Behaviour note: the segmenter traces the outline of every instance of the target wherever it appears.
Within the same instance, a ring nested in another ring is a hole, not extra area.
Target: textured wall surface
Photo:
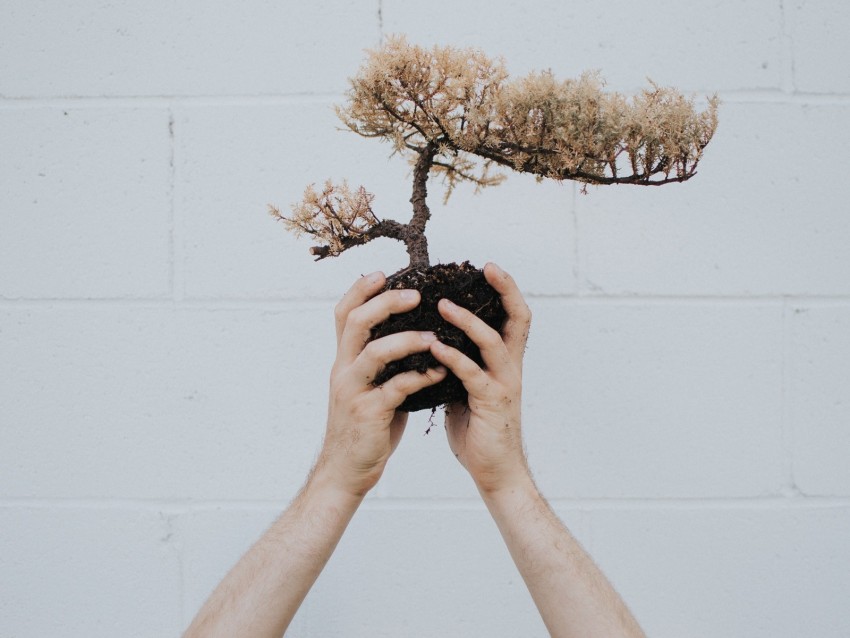
[[[375,191],[378,214],[407,216],[408,168],[383,145],[339,131],[334,112],[366,49],[391,33],[406,33],[413,42],[479,46],[518,73],[549,67],[562,78],[600,67],[614,89],[632,93],[651,79],[723,100],[718,131],[693,181],[661,188],[578,188],[516,176],[480,196],[461,186],[446,208],[434,188],[431,245],[435,260],[496,261],[516,277],[536,315],[527,356],[524,423],[530,462],[542,490],[654,637],[847,637],[850,633],[850,184],[847,174],[850,143],[850,4],[836,0],[662,2],[493,1],[139,2],[0,0],[0,637],[177,636],[228,568],[297,492],[322,440],[335,301],[359,274],[404,266],[403,248],[384,241],[315,265],[306,248],[265,213],[267,202],[288,206],[309,182],[346,177]],[[424,437],[428,414],[418,413],[379,487],[369,496],[291,628],[291,636],[543,636],[545,628],[472,484],[450,454],[440,427]]]

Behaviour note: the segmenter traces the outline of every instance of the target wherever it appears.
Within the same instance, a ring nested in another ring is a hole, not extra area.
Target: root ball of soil
[[[371,338],[375,339],[402,331],[433,331],[440,341],[459,350],[481,366],[483,362],[478,347],[460,330],[442,319],[437,309],[437,302],[444,297],[472,312],[491,327],[499,332],[506,317],[499,294],[486,282],[482,271],[465,262],[461,264],[441,264],[425,269],[406,269],[388,277],[384,289],[417,289],[421,295],[421,303],[410,312],[391,316],[388,320],[373,329]],[[449,371],[447,378],[408,397],[399,409],[409,412],[432,408],[454,402],[467,403],[467,392],[458,378]],[[374,385],[380,385],[401,372],[411,370],[423,372],[440,364],[429,352],[412,355],[387,365],[374,380]]]

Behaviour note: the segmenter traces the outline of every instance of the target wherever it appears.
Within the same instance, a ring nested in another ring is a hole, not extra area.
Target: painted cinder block
[[[279,309],[175,309],[136,307],[126,308],[98,306],[3,310],[0,349],[0,376],[4,381],[0,467],[5,468],[0,488],[5,498],[285,499],[300,486],[318,448],[325,426],[328,378],[334,347],[332,307],[304,306]]]
[[[786,480],[782,436],[782,309],[780,304],[683,302],[570,301],[533,299],[534,319],[524,367],[524,428],[530,464],[543,491],[552,498],[655,498],[760,496],[778,493]]]
[[[530,2],[500,2],[497,7],[484,1],[453,3],[446,0],[415,5],[398,0],[383,0],[382,11],[384,33],[407,33],[412,41],[427,46],[438,44],[478,47],[493,57],[503,56],[511,73],[523,74],[533,70],[551,69],[558,77],[570,78],[586,70],[600,69],[613,89],[631,91],[647,86],[646,76],[663,85],[674,85],[686,91],[717,91],[751,89],[779,89],[783,78],[780,2],[770,0],[742,3],[729,0],[706,3],[656,2],[650,7],[625,0],[603,3],[570,3],[541,0]]]
[[[161,297],[169,294],[170,191],[168,109],[59,106],[27,109],[18,107],[0,108],[0,190],[2,202],[0,245],[0,298],[54,298]]]
[[[842,2],[827,2],[815,0],[800,0],[784,4],[786,29],[789,38],[793,65],[793,88],[799,92],[847,95],[850,91],[850,49],[846,36],[850,27],[850,5]]]
[[[790,304],[788,312],[789,333],[787,375],[787,399],[793,455],[793,476],[796,487],[804,494],[814,496],[850,496],[850,468],[847,461],[850,448],[850,362],[850,304],[842,301],[832,304]]]
[[[87,1],[58,6],[51,3],[20,3],[5,8],[0,30],[0,94],[6,97],[88,96],[169,96],[272,95],[339,92],[365,47],[376,46],[379,40],[378,3],[332,0],[304,3],[282,3],[263,0],[246,5],[227,2],[208,3],[200,2],[173,3],[161,0],[138,6]]]
[[[65,504],[57,506],[0,506],[0,573],[0,635],[11,637],[59,635],[73,637],[104,637],[117,635],[143,637],[178,635],[180,628],[181,587],[180,560],[173,533],[172,514],[167,511],[116,506],[77,507]]]
[[[444,411],[439,407],[432,419],[429,409],[411,414],[402,440],[388,463],[383,476],[376,489],[376,494],[383,498],[430,499],[440,498],[451,499],[478,499],[478,492],[470,476],[457,460],[449,447],[444,426]]]
[[[793,506],[761,506],[751,503],[713,507],[670,507],[614,509],[588,512],[591,552],[642,624],[646,634],[665,638],[745,635],[762,638],[796,638],[800,636],[839,638],[850,634],[850,617],[845,596],[850,584],[850,545],[847,540],[850,511],[846,505],[833,507],[805,506],[796,499]]]

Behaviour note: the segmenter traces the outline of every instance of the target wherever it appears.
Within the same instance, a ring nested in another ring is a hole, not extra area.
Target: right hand
[[[371,329],[394,314],[410,311],[419,304],[420,294],[413,290],[391,290],[378,294],[385,282],[384,274],[378,272],[358,280],[337,305],[335,311],[337,342],[337,356],[331,372],[327,430],[315,472],[325,476],[338,488],[358,497],[365,495],[378,481],[390,456],[398,444],[407,421],[407,413],[396,410],[407,396],[443,380],[447,374],[445,368],[430,369],[424,373],[409,371],[398,374],[379,386],[372,385],[373,380],[386,364],[415,353],[427,351],[435,339],[433,333],[409,331],[389,335],[369,342]]]
[[[449,368],[461,381],[468,392],[468,405],[452,404],[446,408],[446,429],[451,449],[470,474],[481,492],[486,494],[517,485],[529,477],[521,433],[521,405],[522,361],[531,321],[531,313],[513,279],[491,262],[484,267],[485,279],[500,295],[507,317],[500,333],[469,311],[444,299],[437,306],[444,319],[463,330],[481,351],[484,364],[480,366],[456,349],[440,343],[432,345],[431,350],[437,360]]]

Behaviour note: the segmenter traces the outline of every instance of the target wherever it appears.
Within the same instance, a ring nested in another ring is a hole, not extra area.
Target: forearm
[[[645,636],[622,600],[589,556],[553,512],[528,476],[510,487],[495,493],[481,493],[495,521],[551,635],[559,638],[574,637],[636,638]]]
[[[335,488],[320,475],[315,472],[294,501],[232,569],[206,602],[185,634],[185,638],[225,636],[277,637],[282,636],[309,590],[327,562],[362,499]]]

